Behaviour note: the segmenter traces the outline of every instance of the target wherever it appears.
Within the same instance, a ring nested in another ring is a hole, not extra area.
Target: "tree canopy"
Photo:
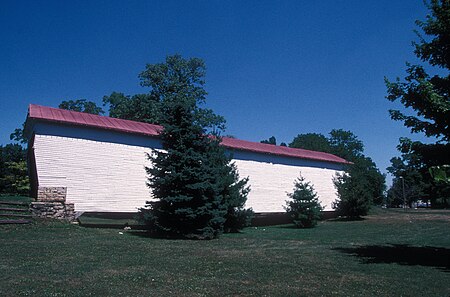
[[[8,144],[4,146],[0,146],[0,194],[11,194],[28,195],[30,188],[28,176],[27,172],[26,151],[20,144]]]
[[[276,143],[276,139],[275,136],[271,136],[269,139],[265,140],[261,140],[260,143],[267,144],[276,145],[277,141]]]
[[[103,96],[103,104],[109,107],[109,116],[124,119],[156,124],[161,124],[164,119],[164,110],[163,102],[170,96],[175,96],[181,92],[188,92],[196,98],[198,104],[203,104],[206,99],[207,93],[203,86],[205,82],[206,67],[204,61],[198,58],[184,59],[179,55],[167,56],[165,63],[155,64],[147,64],[145,68],[139,75],[140,85],[145,88],[149,88],[149,92],[144,94],[126,95],[120,92],[113,92],[108,96]],[[216,114],[210,109],[204,107],[200,108],[195,107],[195,122],[201,125],[208,129],[217,130],[217,132],[223,131],[225,127],[225,118]]]
[[[326,152],[330,153],[332,149],[328,138],[321,134],[315,133],[308,133],[304,134],[300,134],[295,137],[289,145],[289,147],[295,148],[299,148],[317,151]]]
[[[350,131],[339,129],[334,129],[329,132],[329,138],[321,134],[315,133],[298,134],[289,145],[291,147],[331,153],[352,162],[363,155],[364,147],[363,143],[358,138],[355,134]]]
[[[388,94],[386,98],[390,101],[398,101],[405,107],[405,111],[395,110],[389,110],[390,115],[393,120],[400,121],[414,133],[422,133],[431,139],[429,144],[402,138],[398,147],[403,157],[391,159],[392,165],[389,170],[395,176],[393,187],[399,187],[398,179],[402,178],[407,187],[413,189],[408,196],[409,201],[430,197],[433,206],[448,206],[448,199],[450,192],[448,184],[437,182],[431,178],[430,171],[434,168],[440,170],[450,163],[450,23],[450,0],[433,0],[426,4],[430,12],[426,17],[425,21],[417,20],[416,24],[421,31],[416,31],[419,40],[413,43],[415,55],[426,65],[422,65],[407,63],[406,70],[407,74],[403,80],[399,78],[392,82],[385,78]],[[399,192],[395,188],[390,193]]]
[[[329,132],[329,136],[327,137],[322,134],[314,133],[298,134],[289,145],[291,147],[325,152],[333,154],[352,162],[362,156],[363,156],[364,146],[362,142],[353,132],[341,129],[334,129]]]
[[[387,99],[391,101],[398,101],[406,107],[409,113],[393,109],[389,111],[393,120],[400,121],[414,133],[422,133],[437,140],[435,144],[425,145],[418,142],[411,148],[434,163],[445,163],[449,161],[441,158],[443,154],[436,154],[436,147],[441,146],[440,153],[450,155],[450,147],[448,143],[450,139],[450,40],[450,2],[446,0],[433,0],[427,5],[430,11],[425,21],[416,21],[417,26],[421,29],[423,33],[417,31],[419,42],[413,42],[415,55],[429,66],[417,65],[407,63],[407,75],[402,82],[399,77],[393,82],[385,79],[388,93]],[[436,74],[428,74],[432,71]]]
[[[363,157],[364,147],[363,143],[353,132],[340,129],[333,129],[329,134],[329,141],[331,148],[331,153],[336,155],[349,161],[353,162]]]
[[[85,99],[76,99],[78,100],[73,100],[63,101],[59,104],[59,108],[74,111],[93,114],[97,115],[101,115],[105,113],[104,112],[102,108],[96,105],[96,103]]]
[[[137,94],[132,96],[128,96],[118,92],[114,92],[107,96],[103,96],[103,104],[109,106],[109,117],[131,120],[154,124],[158,123],[160,119],[160,100],[149,94]]]

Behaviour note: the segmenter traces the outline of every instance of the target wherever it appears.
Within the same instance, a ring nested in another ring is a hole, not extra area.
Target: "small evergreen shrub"
[[[251,220],[253,219],[254,215],[252,208],[247,209],[241,208],[229,208],[229,209],[225,217],[226,219],[224,226],[224,233],[236,233],[243,229],[243,228],[247,227],[251,225]]]
[[[337,175],[334,181],[335,186],[337,191],[338,199],[334,202],[332,206],[337,212],[339,216],[344,216],[351,220],[358,219],[362,216],[367,215],[368,212],[372,204],[372,199],[370,193],[370,183],[358,174],[354,174],[351,169],[349,173],[345,173],[341,175]]]
[[[306,182],[304,178],[301,176],[295,181],[294,186],[293,193],[288,193],[290,200],[287,200],[285,208],[287,213],[289,214],[293,221],[294,225],[298,228],[310,228],[315,226],[321,217],[321,212],[323,209],[318,199],[317,193],[314,190],[313,186],[308,182]]]
[[[236,165],[232,163],[230,157],[225,157],[224,161],[226,166],[222,166],[224,170],[219,177],[222,189],[220,194],[222,197],[222,204],[226,207],[227,211],[225,215],[225,220],[223,230],[226,233],[234,233],[238,232],[244,228],[250,226],[254,213],[252,209],[245,209],[244,206],[247,200],[248,193],[250,192],[250,188],[247,184],[249,179],[247,178],[240,179]],[[223,152],[223,156],[225,156],[225,152]]]

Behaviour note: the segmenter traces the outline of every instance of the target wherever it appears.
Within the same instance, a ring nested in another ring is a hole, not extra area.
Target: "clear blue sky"
[[[62,100],[85,98],[101,104],[102,96],[117,91],[132,94],[147,91],[140,87],[137,75],[143,70],[146,63],[162,62],[167,55],[179,53],[185,57],[199,57],[205,60],[208,68],[207,78],[208,106],[227,118],[227,133],[246,140],[259,141],[274,135],[279,142],[290,142],[296,134],[312,132],[327,134],[331,129],[340,128],[353,131],[364,143],[367,155],[373,158],[383,172],[389,164],[389,159],[397,154],[396,147],[399,137],[406,136],[422,139],[419,135],[411,135],[401,123],[390,120],[387,109],[399,107],[385,99],[386,92],[383,77],[405,76],[405,61],[417,62],[412,52],[411,40],[416,40],[414,20],[425,18],[427,11],[421,0],[314,1],[23,1],[14,0],[0,2],[0,144],[9,143],[9,134],[25,120],[28,103],[57,107]]]

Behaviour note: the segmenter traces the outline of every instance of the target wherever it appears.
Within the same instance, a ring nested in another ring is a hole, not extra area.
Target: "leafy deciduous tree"
[[[78,100],[73,100],[63,101],[59,104],[59,108],[74,111],[93,114],[98,115],[104,114],[104,112],[102,108],[96,105],[96,103],[91,101],[87,101],[86,99],[76,99]]]
[[[273,136],[272,136],[267,140],[263,140],[259,142],[261,143],[275,145],[276,145],[276,138]]]
[[[299,148],[304,149],[316,151],[326,152],[330,153],[332,149],[328,138],[321,134],[315,133],[308,133],[304,134],[300,134],[295,137],[291,143],[289,143],[289,147],[295,148]]]
[[[111,117],[137,121],[154,124],[159,123],[160,115],[160,100],[150,94],[138,94],[131,96],[127,96],[122,93],[114,92],[111,95],[102,97],[104,105],[109,105],[109,116]]]
[[[430,173],[434,180],[438,182],[443,182],[449,184],[450,182],[450,165],[444,165],[440,166],[434,166],[429,168]]]
[[[436,143],[426,144],[417,141],[401,140],[399,147],[406,167],[415,169],[422,176],[421,180],[430,185],[426,191],[429,196],[434,197],[431,204],[449,206],[448,198],[450,194],[450,190],[446,184],[435,183],[429,179],[429,168],[438,166],[450,165],[450,77],[449,73],[450,67],[450,0],[432,0],[426,4],[430,12],[425,21],[416,20],[416,25],[421,29],[424,35],[416,30],[419,41],[413,42],[415,55],[423,62],[428,63],[428,67],[407,63],[407,75],[402,82],[399,77],[393,82],[385,78],[388,94],[386,98],[392,102],[398,101],[405,106],[407,111],[389,110],[392,120],[400,121],[414,133],[422,133],[427,136],[436,139]],[[420,159],[420,164],[406,164],[411,161],[409,155],[414,155],[415,159]],[[395,178],[407,175],[408,171],[394,173]],[[406,143],[409,148],[404,148]]]
[[[24,134],[24,125],[26,124],[22,124],[22,128],[16,128],[13,133],[10,134],[10,140],[11,140],[18,143],[22,145],[26,145],[28,141]]]
[[[429,172],[429,168],[423,157],[411,148],[420,144],[415,143],[407,138],[401,138],[400,143],[397,147],[400,152],[402,152],[401,157],[395,157],[391,159],[391,166],[386,169],[394,176],[392,187],[388,190],[388,198],[390,206],[398,206],[403,204],[403,199],[405,199],[407,204],[410,206],[419,199],[423,201],[430,202],[432,207],[441,207],[446,205],[450,190],[449,186],[435,181]]]
[[[358,159],[363,156],[364,146],[361,140],[359,140],[357,136],[353,133],[351,131],[347,131],[342,129],[333,129],[330,133],[329,142],[332,149],[332,153],[345,159],[352,162]]]
[[[5,194],[11,194],[28,195],[30,189],[27,171],[26,156],[26,151],[20,144],[8,144],[4,146],[0,146],[0,193]]]
[[[417,65],[407,64],[407,71],[408,75],[403,83],[399,78],[394,82],[385,79],[388,90],[388,94],[387,99],[391,101],[399,100],[405,107],[411,108],[417,115],[406,115],[402,112],[398,110],[390,110],[391,118],[394,120],[403,121],[405,126],[411,129],[412,132],[421,132],[428,136],[436,137],[438,140],[448,142],[450,138],[450,76],[447,74],[450,69],[450,2],[447,0],[433,0],[427,5],[432,15],[428,15],[425,21],[416,21],[416,24],[422,29],[426,36],[425,38],[418,31],[419,42],[413,42],[416,56],[424,62],[428,62],[432,66],[439,67],[446,74],[443,76],[436,75],[430,76],[422,65]]]

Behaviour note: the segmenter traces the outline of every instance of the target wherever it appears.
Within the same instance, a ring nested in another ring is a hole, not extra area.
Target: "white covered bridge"
[[[59,188],[64,188],[67,202],[74,204],[75,212],[135,212],[152,198],[146,183],[147,177],[145,166],[151,166],[145,154],[162,147],[158,134],[161,126],[35,105],[30,105],[26,125],[26,133],[29,139],[29,161],[33,195],[38,196],[38,190],[51,192]],[[292,192],[294,180],[301,175],[313,185],[325,210],[331,210],[332,203],[336,198],[336,191],[333,184],[333,178],[348,162],[342,158],[326,153],[264,144],[229,138],[224,138],[222,143],[232,155],[241,177],[248,177],[251,188],[246,207],[252,207],[256,213],[269,213],[284,212],[284,207],[288,192]]]

